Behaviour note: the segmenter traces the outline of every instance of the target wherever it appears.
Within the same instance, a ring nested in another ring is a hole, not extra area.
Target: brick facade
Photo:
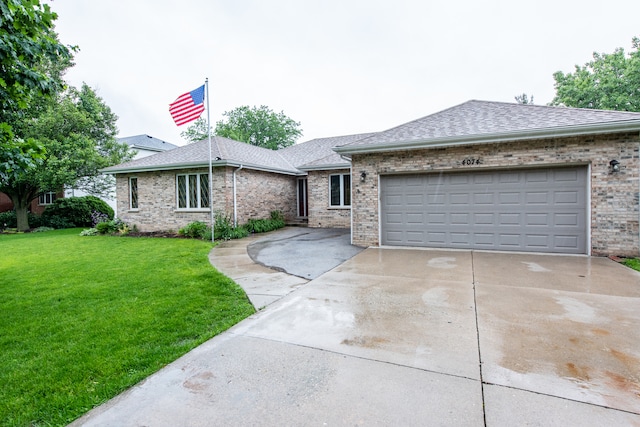
[[[347,208],[332,208],[329,204],[330,189],[329,184],[329,176],[336,174],[350,174],[350,169],[345,169],[341,170],[321,171],[310,171],[308,174],[308,223],[309,227],[334,228],[351,228],[351,209]]]
[[[14,209],[14,205],[11,199],[8,195],[4,193],[0,193],[0,212],[10,211]],[[39,201],[39,196],[32,200],[29,206],[28,211],[35,214],[40,215],[42,214],[48,205],[41,205]],[[64,197],[64,192],[57,192],[55,198],[58,199]]]
[[[183,210],[177,209],[176,176],[180,174],[193,173],[208,174],[207,168],[167,171],[158,171],[130,174],[116,174],[117,204],[120,219],[132,225],[136,225],[140,231],[176,231],[190,222],[197,221],[210,222],[210,209],[199,209]],[[296,177],[245,169],[236,172],[236,192],[237,222],[241,224],[252,218],[268,218],[271,211],[280,210],[287,219],[294,218],[296,211]],[[213,169],[213,206],[215,212],[221,212],[233,219],[233,171],[238,168],[225,167]],[[129,209],[129,177],[138,177],[138,210]]]
[[[454,171],[508,168],[528,168],[545,166],[586,165],[590,166],[590,185],[591,221],[590,225],[591,249],[593,255],[609,255],[638,256],[640,252],[639,200],[640,188],[640,138],[637,133],[624,133],[592,136],[524,141],[481,145],[369,154],[352,154],[352,171],[353,243],[362,246],[379,245],[379,177],[385,174],[419,172]],[[613,159],[620,161],[621,169],[619,173],[611,173],[609,163]],[[464,166],[463,159],[480,159],[480,165]],[[364,183],[356,178],[363,170],[368,174]]]

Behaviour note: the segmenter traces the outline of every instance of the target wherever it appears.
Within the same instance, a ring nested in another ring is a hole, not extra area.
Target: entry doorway
[[[300,218],[308,218],[308,206],[307,177],[304,178],[298,178],[297,183],[297,216]]]

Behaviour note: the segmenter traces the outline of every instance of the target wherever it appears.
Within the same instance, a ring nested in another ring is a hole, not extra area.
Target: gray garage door
[[[381,239],[383,245],[391,245],[565,253],[586,253],[587,220],[586,205],[587,167],[564,168],[408,175],[391,175],[381,177]]]

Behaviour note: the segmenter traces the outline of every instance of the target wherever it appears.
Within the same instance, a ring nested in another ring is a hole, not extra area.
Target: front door
[[[308,216],[307,197],[307,178],[299,178],[297,182],[297,203],[298,207],[297,212],[298,217],[302,218],[306,218]]]

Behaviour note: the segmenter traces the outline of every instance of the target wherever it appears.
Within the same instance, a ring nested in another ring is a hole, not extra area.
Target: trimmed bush
[[[13,228],[17,227],[17,219],[16,214],[14,210],[0,213],[0,229],[9,228]],[[41,216],[32,213],[28,213],[28,220],[30,228],[36,228],[42,226],[43,222]]]
[[[113,209],[104,201],[94,196],[86,196],[82,197],[75,197],[56,199],[52,205],[47,206],[42,216],[43,224],[56,228],[87,227],[93,226],[92,215],[96,212],[106,215],[109,219],[113,219],[114,215]]]
[[[195,221],[190,223],[183,227],[178,230],[178,234],[186,237],[203,239],[207,231],[208,226],[203,222],[199,221]]]
[[[108,221],[104,221],[99,223],[95,225],[95,228],[99,234],[115,234],[126,235],[130,232],[129,227],[125,222],[117,218]]]

